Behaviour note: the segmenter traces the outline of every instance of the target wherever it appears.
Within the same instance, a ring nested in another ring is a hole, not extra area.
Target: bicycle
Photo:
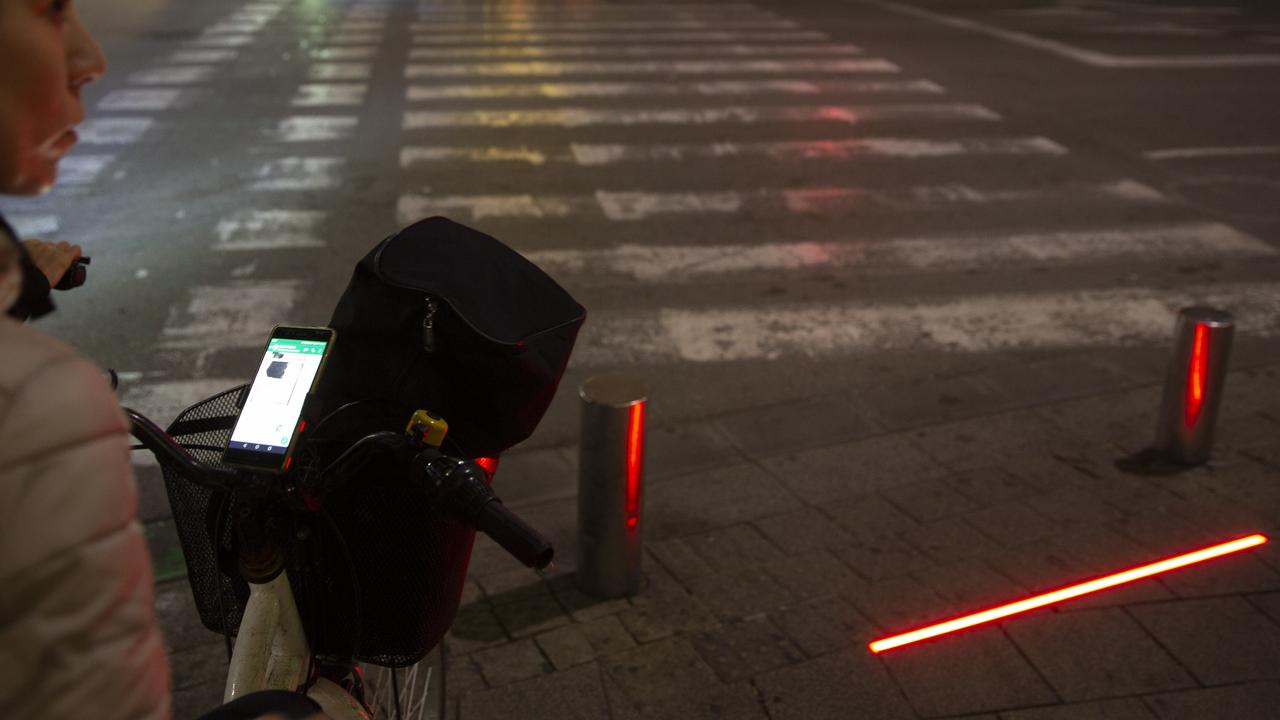
[[[188,408],[165,431],[136,411],[125,408],[138,448],[152,451],[160,462],[189,569],[189,577],[206,627],[222,630],[230,656],[224,703],[258,690],[277,689],[306,693],[334,720],[417,717],[443,719],[446,713],[446,660],[442,636],[457,610],[462,576],[447,579],[422,601],[441,617],[423,619],[408,613],[389,613],[377,594],[382,588],[358,567],[354,555],[367,551],[356,537],[344,538],[327,508],[375,493],[369,486],[350,493],[351,483],[398,471],[395,499],[413,498],[414,507],[426,508],[422,523],[451,523],[449,540],[468,557],[475,530],[483,531],[526,566],[543,570],[555,554],[549,541],[505,507],[489,487],[498,460],[456,458],[441,452],[441,434],[429,414],[415,413],[404,433],[386,430],[370,433],[327,454],[320,449],[301,455],[297,468],[281,476],[228,468],[220,463],[221,453],[248,385],[227,390]],[[355,616],[342,618],[359,629],[335,641],[325,633],[325,608],[315,608],[313,582],[332,594],[324,597]],[[375,647],[361,634],[372,623],[381,628],[403,625],[410,653],[384,643]],[[347,568],[315,563],[322,534],[331,543],[336,533]],[[322,445],[322,426],[360,403],[348,403],[323,418],[313,432],[313,449]],[[352,646],[336,656],[331,650],[353,636]],[[234,554],[234,568],[228,568],[227,550]],[[204,514],[204,532],[193,520]],[[298,587],[307,602],[299,605]],[[322,654],[313,642],[328,646]],[[366,679],[364,667],[376,668]]]

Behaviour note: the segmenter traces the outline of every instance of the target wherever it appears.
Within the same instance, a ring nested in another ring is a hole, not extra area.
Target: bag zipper
[[[422,322],[422,342],[423,350],[428,353],[434,353],[436,348],[436,344],[434,324],[435,317],[439,309],[438,304],[432,296],[428,295],[425,298],[426,308]]]

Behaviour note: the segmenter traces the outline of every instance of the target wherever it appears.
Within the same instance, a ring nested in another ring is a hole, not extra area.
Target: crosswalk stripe
[[[232,61],[238,56],[238,51],[233,49],[204,49],[200,50],[176,50],[169,57],[169,61],[173,63],[190,63],[201,64]]]
[[[346,164],[346,159],[339,157],[285,157],[269,161],[257,168],[253,174],[254,179],[247,189],[255,191],[311,191],[337,188],[339,180],[335,173]]]
[[[592,195],[423,195],[408,193],[400,196],[397,206],[398,223],[407,224],[427,216],[465,214],[473,221],[498,218],[575,218],[635,221],[670,215],[733,215],[750,208],[757,213],[781,213],[838,217],[876,207],[893,211],[922,210],[949,206],[999,204],[1055,199],[1061,202],[1119,201],[1138,204],[1165,203],[1166,197],[1153,188],[1129,179],[1102,183],[1061,185],[1047,188],[981,189],[961,184],[930,185],[895,189],[881,189],[858,186],[685,192],[612,191],[598,190]]]
[[[658,30],[662,31],[711,29],[715,28],[761,30],[789,30],[798,29],[796,21],[775,19],[653,20],[648,19],[626,20],[599,19],[582,21],[568,20],[501,21],[497,22],[479,21],[445,21],[411,22],[410,32],[434,32],[438,33],[475,31],[496,32],[550,32],[573,31],[643,30]]]
[[[345,45],[357,46],[378,45],[382,40],[382,33],[361,32],[357,33],[335,33],[327,38],[326,43],[330,45],[340,46]]]
[[[236,281],[226,285],[192,287],[186,307],[172,306],[168,322],[162,331],[161,348],[209,353],[227,349],[260,348],[276,324],[289,317],[304,288],[302,281],[296,280]]]
[[[185,85],[206,82],[214,75],[215,67],[207,65],[179,65],[177,66],[155,68],[134,72],[128,77],[129,84],[140,85]]]
[[[317,229],[326,219],[328,213],[312,210],[242,210],[219,221],[214,232],[218,240],[212,248],[216,251],[254,251],[289,248],[312,248],[325,246],[325,242],[316,236]],[[325,158],[315,158],[315,160],[330,160]]]
[[[192,42],[192,46],[199,47],[237,48],[246,46],[250,44],[254,41],[254,35],[243,34],[241,35],[212,35],[204,36]]]
[[[372,46],[365,47],[359,46],[351,47],[331,47],[315,48],[310,51],[310,57],[316,60],[329,61],[358,60],[368,60],[374,57],[377,48]]]
[[[780,42],[789,41],[800,42],[827,41],[828,35],[817,31],[759,32],[736,31],[631,32],[613,32],[481,33],[460,33],[454,34],[418,33],[411,36],[414,45],[449,44],[524,44],[594,42],[638,43],[643,42]]]
[[[75,154],[63,158],[59,163],[58,172],[58,185],[63,186],[83,186],[91,184],[97,180],[107,165],[114,161],[116,156],[112,154],[97,154],[91,155]]]
[[[300,142],[327,141],[345,139],[352,135],[358,122],[358,118],[351,116],[316,116],[307,115],[289,117],[280,121],[274,130],[267,132],[269,136],[281,142]]]
[[[363,104],[367,87],[366,83],[307,83],[299,86],[297,92],[290,102],[293,107],[323,107],[356,106]]]
[[[49,214],[40,215],[13,215],[6,218],[19,239],[34,237],[46,237],[58,232],[60,226],[58,216]]]
[[[704,144],[666,144],[644,145],[573,143],[557,148],[532,148],[525,146],[409,146],[402,148],[400,158],[401,167],[434,162],[518,162],[540,165],[550,162],[597,166],[631,162],[674,161],[744,157],[758,157],[784,161],[838,160],[861,156],[879,156],[911,159],[949,157],[963,155],[1034,155],[1057,156],[1068,154],[1066,148],[1045,137],[1026,138],[987,138],[944,140],[905,138],[875,138],[737,143],[727,141]]]
[[[410,84],[406,91],[406,99],[411,102],[463,99],[483,99],[611,97],[690,95],[701,96],[764,95],[768,94],[811,95],[897,93],[940,94],[945,92],[941,86],[926,80],[824,80],[767,79],[763,80],[726,80],[660,83],[650,82],[605,82],[458,84]]]
[[[943,121],[998,121],[1001,116],[980,105],[958,103],[894,104],[855,106],[740,106],[705,108],[644,108],[622,109],[558,108],[519,110],[405,111],[401,129],[408,130],[448,127],[559,127],[570,128],[594,126],[753,124],[770,123],[834,123],[852,125],[868,121],[911,119]]]
[[[803,357],[818,358],[888,351],[992,352],[1013,350],[1132,345],[1167,341],[1179,308],[1199,304],[1229,309],[1235,315],[1239,334],[1270,337],[1280,334],[1280,285],[1273,283],[1242,283],[1172,289],[1142,288],[969,296],[949,300],[894,304],[873,302],[691,309],[670,307],[647,311],[621,311],[595,320],[585,328],[574,351],[574,366],[615,366],[676,362],[735,362]]]
[[[367,80],[371,75],[372,63],[348,62],[319,62],[311,65],[307,74],[307,79],[311,81],[358,80]]]
[[[432,64],[410,63],[405,66],[404,77],[411,79],[465,76],[472,77],[509,77],[577,75],[698,74],[853,73],[895,73],[900,70],[895,64],[882,59],[805,60],[711,60],[556,62],[511,62]]]
[[[1182,224],[1004,235],[917,237],[820,242],[702,245],[647,245],[627,244],[605,249],[556,249],[525,252],[526,258],[556,276],[573,276],[576,284],[615,284],[619,276],[637,281],[678,283],[737,273],[849,268],[859,273],[886,273],[923,270],[964,271],[1051,263],[1055,266],[1121,260],[1217,259],[1227,257],[1272,258],[1280,254],[1276,248],[1221,223],[1186,223]]]
[[[504,8],[453,6],[419,6],[416,11],[419,17],[434,18],[456,16],[471,18],[541,17],[545,16],[556,17],[571,15],[588,14],[594,17],[640,14],[648,16],[665,17],[675,13],[699,14],[710,13],[709,20],[724,17],[740,17],[745,14],[772,15],[772,13],[760,9],[753,3],[665,3],[649,4],[640,5],[597,5],[588,7],[556,6],[547,5]]]
[[[166,110],[174,106],[182,94],[182,90],[170,88],[157,88],[153,89],[127,89],[111,91],[98,102],[97,106],[99,110],[109,111]]]
[[[106,117],[87,120],[79,125],[76,129],[81,145],[92,145],[101,144],[108,145],[131,144],[139,141],[156,124],[153,119],[145,117]]]
[[[544,46],[413,47],[408,55],[411,60],[446,59],[531,59],[571,57],[730,56],[809,55],[813,56],[862,54],[862,49],[852,44],[792,44],[753,45],[739,44],[688,45],[678,44]]]

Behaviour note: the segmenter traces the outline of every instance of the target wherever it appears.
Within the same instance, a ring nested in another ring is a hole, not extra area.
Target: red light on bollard
[[[1235,329],[1230,313],[1205,307],[1190,307],[1180,310],[1175,330],[1174,346],[1166,375],[1163,399],[1156,430],[1155,450],[1165,460],[1188,465],[1202,464],[1209,459],[1218,410],[1224,390],[1231,342]]]
[[[634,528],[638,526],[639,498],[642,467],[644,403],[637,403],[630,406],[627,432],[625,510],[627,528]]]
[[[1112,574],[985,610],[875,641],[869,644],[870,651],[877,653],[990,622],[1162,573],[1237,552],[1266,543],[1269,539],[1260,533],[1248,536],[1124,571]]]
[[[1188,427],[1194,426],[1199,417],[1204,400],[1205,386],[1205,370],[1207,362],[1207,346],[1206,339],[1209,329],[1203,324],[1197,323],[1194,329],[1193,347],[1188,367],[1186,393],[1186,423]]]

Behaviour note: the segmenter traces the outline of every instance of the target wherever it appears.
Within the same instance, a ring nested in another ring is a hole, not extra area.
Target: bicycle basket
[[[327,498],[320,512],[298,514],[281,509],[271,515],[287,520],[277,530],[295,598],[314,652],[395,667],[416,663],[440,641],[456,614],[475,533],[465,525],[447,522],[433,510],[425,493],[387,460],[372,464]],[[249,588],[238,572],[230,519],[237,508],[225,495],[187,481],[177,469],[162,464],[167,492],[188,570],[188,578],[202,623],[211,631],[235,633],[243,616]],[[180,414],[167,431],[202,462],[217,467],[248,387],[243,385],[204,400]],[[326,462],[369,420],[354,413],[332,425],[323,442],[317,437],[297,457],[312,456],[315,463]],[[300,462],[295,472],[306,471],[307,462]]]

